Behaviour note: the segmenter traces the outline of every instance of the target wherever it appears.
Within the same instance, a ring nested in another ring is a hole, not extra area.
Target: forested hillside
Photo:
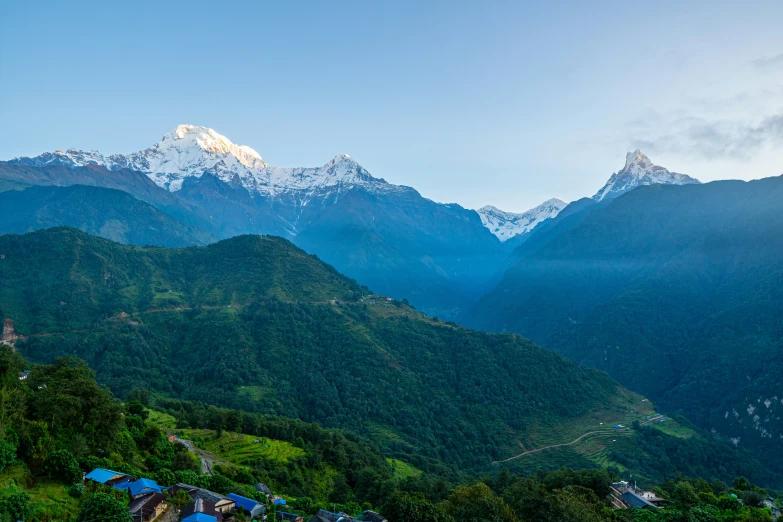
[[[586,369],[514,335],[490,335],[430,319],[403,303],[375,295],[284,240],[272,237],[242,236],[203,247],[176,249],[129,247],[92,237],[73,229],[59,228],[23,235],[0,236],[1,315],[14,319],[19,336],[16,347],[33,360],[47,362],[64,353],[82,356],[120,397],[136,388],[151,389],[155,394],[262,413],[284,415],[332,427],[347,428],[373,437],[387,453],[432,473],[489,469],[493,460],[502,460],[519,453],[519,446],[539,447],[571,440],[603,424],[643,420],[652,407],[599,372]],[[620,455],[609,454],[613,433],[605,433],[589,445],[552,460],[514,461],[508,465],[550,469],[565,462],[579,462],[579,466],[619,465]],[[745,474],[764,484],[777,481],[759,463],[738,455],[729,468],[713,471],[717,478]],[[640,449],[635,436],[614,451],[634,456]],[[662,476],[636,456],[644,477]],[[707,463],[709,451],[693,452],[695,460]]]
[[[51,365],[30,365],[5,345],[0,350],[0,519],[33,522],[130,522],[128,491],[86,480],[82,476],[99,466],[152,481],[165,488],[182,482],[223,494],[236,493],[266,504],[270,518],[276,506],[254,486],[261,482],[288,501],[284,509],[309,518],[320,508],[355,515],[372,508],[394,522],[602,522],[676,520],[770,522],[770,511],[761,504],[767,496],[778,497],[781,492],[762,489],[741,475],[730,481],[678,478],[661,481],[654,491],[668,506],[661,513],[611,509],[610,488],[616,476],[605,470],[575,471],[567,468],[525,476],[504,470],[476,478],[454,473],[447,477],[424,473],[400,461],[389,459],[370,441],[347,432],[324,428],[294,419],[221,409],[199,403],[162,398],[155,400],[147,390],[133,390],[122,404],[96,382],[93,372],[81,360],[65,357]],[[167,498],[170,512],[191,501],[168,491]],[[211,472],[202,474],[199,458],[213,458]],[[180,441],[211,452],[190,451],[186,445],[170,439],[176,436]],[[249,519],[239,511],[233,518],[239,522]],[[27,368],[24,379],[17,378]]]
[[[536,426],[617,408],[618,386],[602,373],[584,369],[517,336],[488,335],[433,321],[401,303],[374,295],[284,240],[272,237],[242,236],[204,247],[174,250],[122,246],[62,227],[21,236],[0,236],[3,316],[14,318],[18,332],[28,338],[17,346],[32,359],[48,361],[60,354],[79,354],[121,396],[136,387],[148,387],[180,397],[256,411],[283,414],[332,426],[350,427],[373,433],[389,447],[431,460],[466,467],[485,464],[512,451],[517,437],[526,438]]]
[[[783,243],[780,239],[783,221],[778,205],[783,197],[783,178],[770,178],[752,182],[724,181],[698,186],[648,186],[629,192],[606,205],[583,212],[574,226],[565,226],[537,248],[525,254],[465,321],[469,325],[492,331],[515,331],[569,356],[583,364],[605,370],[623,384],[654,399],[668,411],[680,411],[705,429],[713,430],[741,446],[752,448],[766,461],[783,470],[783,442],[781,372],[783,294]]]

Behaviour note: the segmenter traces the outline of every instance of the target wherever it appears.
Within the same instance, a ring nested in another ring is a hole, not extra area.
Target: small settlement
[[[152,522],[161,519],[164,513],[174,513],[175,518],[170,515],[164,518],[168,521],[179,520],[183,522],[221,522],[234,520],[238,513],[243,513],[247,520],[267,520],[267,505],[274,505],[276,509],[274,518],[279,521],[306,522],[388,522],[383,516],[371,511],[366,511],[357,517],[321,510],[312,517],[281,511],[286,505],[286,500],[272,494],[271,490],[263,484],[256,484],[255,489],[262,500],[253,499],[233,493],[223,495],[192,485],[180,483],[169,486],[158,485],[154,480],[142,477],[138,478],[112,470],[98,468],[85,475],[84,480],[101,484],[126,492],[130,500],[129,509],[133,522]],[[191,502],[184,504],[178,514],[172,499],[183,498],[179,491],[184,491]]]

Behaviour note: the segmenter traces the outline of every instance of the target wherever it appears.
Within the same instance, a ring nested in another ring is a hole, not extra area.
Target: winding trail
[[[526,455],[535,453],[553,448],[573,445],[589,435],[603,433],[618,433],[623,430],[608,429],[610,430],[600,430],[588,432],[570,442],[552,445],[532,450],[529,450],[506,459],[498,461],[493,461],[493,464],[498,464],[508,462],[519,458]]]
[[[214,455],[198,448],[195,445],[191,440],[178,438],[176,441],[186,447],[189,451],[193,453],[199,458],[201,466],[201,473],[207,475],[214,475],[212,468],[213,463],[216,459]]]

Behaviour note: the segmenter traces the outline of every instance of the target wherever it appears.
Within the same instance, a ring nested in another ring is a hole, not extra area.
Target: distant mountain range
[[[187,240],[199,245],[209,238],[225,238],[244,233],[279,234],[320,257],[351,277],[384,294],[407,299],[419,308],[435,316],[454,319],[469,309],[506,268],[509,253],[524,243],[535,227],[555,217],[567,204],[554,198],[524,213],[509,213],[487,205],[476,212],[456,204],[441,204],[423,197],[413,188],[391,184],[373,176],[350,156],[341,153],[319,168],[283,168],[271,166],[251,147],[236,144],[209,128],[181,124],[151,147],[134,153],[105,156],[99,152],[70,149],[0,163],[0,191],[40,185],[64,186],[77,184],[122,190],[200,233],[193,235],[176,232],[176,241],[166,236],[175,225],[147,227],[144,232],[116,233],[116,223],[100,223],[94,218],[91,226],[74,219],[89,202],[72,200],[68,210],[62,205],[42,219],[43,209],[0,226],[0,230],[34,230],[45,225],[70,225],[123,242],[176,246]],[[637,150],[599,193],[601,200],[649,183],[684,183],[696,181],[654,165]],[[160,217],[136,215],[131,221],[148,223]]]
[[[749,449],[778,470],[783,470],[783,390],[781,386],[783,342],[783,235],[783,219],[779,209],[783,196],[783,176],[750,182],[721,181],[700,185],[643,187],[610,200],[608,196],[574,202],[553,219],[537,227],[526,242],[513,252],[514,262],[495,287],[461,318],[464,325],[488,331],[519,333],[591,367],[605,370],[621,383],[651,398],[669,411],[683,413],[699,425]]]

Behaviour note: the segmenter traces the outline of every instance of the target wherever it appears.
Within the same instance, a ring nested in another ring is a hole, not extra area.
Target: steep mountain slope
[[[465,319],[466,324],[492,331],[515,331],[571,357],[577,361],[606,371],[632,389],[644,393],[671,410],[680,410],[701,425],[752,449],[783,470],[781,455],[783,398],[780,381],[783,340],[779,317],[783,307],[783,244],[780,239],[783,222],[778,206],[783,194],[783,177],[749,182],[716,182],[705,185],[654,186],[637,189],[592,210],[518,262]]]
[[[62,227],[20,236],[0,236],[0,303],[2,316],[14,318],[18,332],[26,337],[16,347],[29,358],[47,361],[66,353],[83,356],[111,388],[122,396],[136,386],[163,394],[266,413],[280,413],[329,426],[346,427],[372,436],[388,451],[421,468],[486,469],[491,460],[519,453],[519,443],[535,448],[597,425],[642,415],[640,397],[626,391],[601,372],[585,369],[553,352],[546,351],[517,336],[484,334],[429,319],[406,306],[371,294],[320,261],[276,237],[241,236],[205,247],[174,249],[126,247]]]
[[[281,168],[268,165],[252,148],[237,145],[210,129],[181,124],[152,147],[133,154],[104,156],[99,153],[71,150],[44,154],[35,158],[20,158],[0,166],[0,187],[16,188],[21,184],[71,184],[63,180],[79,179],[82,185],[81,176],[102,174],[110,179],[112,172],[124,177],[135,168],[158,193],[144,186],[146,193],[139,196],[129,183],[126,190],[138,198],[149,202],[176,218],[221,238],[247,233],[279,234],[329,261],[341,271],[387,295],[408,299],[421,309],[439,317],[454,318],[467,309],[480,294],[480,283],[493,274],[506,254],[500,241],[484,227],[478,214],[457,205],[440,204],[424,198],[412,188],[394,185],[375,177],[345,153],[317,168]],[[38,183],[32,182],[38,169],[46,172]],[[160,204],[149,200],[152,192]]]
[[[125,244],[177,247],[207,244],[216,240],[213,236],[176,220],[152,206],[135,198],[126,192],[118,190],[78,185],[65,187],[34,186],[21,191],[9,191],[0,193],[0,234],[11,232],[21,233],[58,226],[71,226],[92,234]]]
[[[637,149],[636,151],[627,153],[625,165],[621,170],[611,176],[607,183],[593,196],[593,200],[600,201],[616,197],[635,188],[654,184],[673,185],[696,184],[701,183],[688,175],[671,172],[664,168],[653,164],[647,156]]]

